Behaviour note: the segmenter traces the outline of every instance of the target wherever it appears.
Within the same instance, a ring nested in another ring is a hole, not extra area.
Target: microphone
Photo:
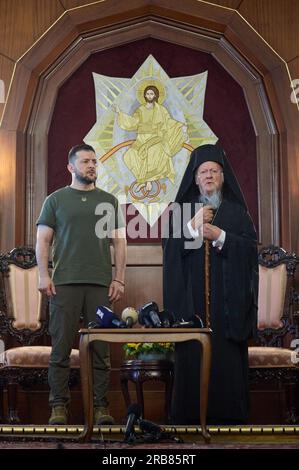
[[[190,328],[188,327],[202,328],[204,327],[203,322],[199,316],[198,315],[194,315],[194,320],[186,321],[182,318],[174,323],[172,325],[173,328]]]
[[[141,431],[152,434],[157,435],[161,435],[164,431],[165,433],[165,428],[161,427],[158,425],[150,421],[143,419],[139,419],[138,424],[141,430]]]
[[[142,419],[139,419],[138,422],[140,429],[144,434],[144,442],[150,442],[152,443],[160,441],[164,439],[170,440],[169,439],[173,440],[178,443],[182,443],[183,441],[178,437],[177,437],[166,431],[164,427],[158,425],[150,421]]]
[[[155,442],[159,441],[163,439],[168,439],[173,438],[170,433],[166,432],[164,427],[162,427],[150,421],[142,419],[141,418],[138,422],[140,428],[143,433],[145,433],[145,440],[148,442]]]
[[[144,312],[141,311],[143,310],[139,310],[138,319],[139,323],[147,328],[153,327],[152,326],[152,324],[150,320]]]
[[[159,312],[160,319],[164,328],[168,328],[172,326],[175,322],[175,318],[173,313],[167,310],[166,310]]]
[[[100,328],[125,328],[126,326],[125,322],[124,322],[117,317],[111,309],[106,306],[97,306],[96,317],[96,319]]]
[[[185,328],[194,327],[194,323],[191,319],[191,321],[185,321],[182,317],[182,319],[173,323],[172,327],[175,328]]]
[[[138,321],[139,319],[140,324],[144,325],[147,327],[161,327],[162,325],[161,321],[159,317],[159,309],[157,304],[153,301],[152,301],[139,308],[138,313],[139,311]]]
[[[127,328],[131,328],[138,320],[138,314],[136,310],[132,307],[128,307],[124,309],[121,315],[122,320],[125,322]]]
[[[134,426],[136,422],[137,422],[141,415],[141,408],[139,404],[133,403],[128,407],[127,416],[127,421],[125,429],[124,442],[128,442],[129,443],[134,441],[135,437],[135,430]]]

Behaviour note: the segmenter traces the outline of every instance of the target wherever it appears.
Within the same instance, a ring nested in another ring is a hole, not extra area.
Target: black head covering
[[[191,154],[189,163],[186,169],[176,196],[175,201],[180,203],[193,201],[197,199],[199,192],[198,187],[195,182],[195,172],[200,165],[205,162],[210,161],[216,162],[222,166],[224,175],[223,196],[233,200],[244,206],[247,211],[247,206],[242,192],[235,175],[231,167],[223,149],[211,144],[205,144],[193,150]]]

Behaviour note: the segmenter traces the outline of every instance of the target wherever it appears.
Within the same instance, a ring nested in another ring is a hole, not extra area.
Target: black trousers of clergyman
[[[87,327],[90,321],[95,321],[97,306],[102,305],[109,306],[108,292],[108,288],[103,286],[92,284],[70,284],[56,286],[56,295],[51,298],[50,303],[50,322],[49,327],[52,343],[52,350],[49,365],[48,378],[50,389],[50,394],[49,401],[51,406],[55,405],[68,404],[70,400],[70,393],[68,384],[69,380],[70,364],[70,356],[75,338],[78,332],[80,316],[83,316],[84,327]],[[109,345],[106,342],[96,341],[93,346],[93,369],[94,391],[94,406],[108,406],[107,393],[109,383],[111,366],[110,361]]]

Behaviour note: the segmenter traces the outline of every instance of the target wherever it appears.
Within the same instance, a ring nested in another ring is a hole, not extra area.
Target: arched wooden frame
[[[6,227],[4,218],[4,236],[6,244],[11,248],[11,242],[33,244],[35,239],[35,222],[46,193],[47,183],[47,137],[58,89],[86,59],[92,53],[141,39],[151,37],[212,54],[243,88],[255,131],[257,146],[260,242],[264,245],[270,243],[281,244],[280,217],[283,215],[285,247],[289,243],[288,202],[288,187],[286,130],[271,76],[279,77],[287,84],[286,69],[279,59],[233,10],[221,10],[214,6],[205,4],[198,12],[198,2],[189,2],[183,7],[171,7],[171,2],[167,0],[153,3],[170,6],[167,10],[148,2],[130,2],[131,10],[126,11],[114,2],[86,6],[79,11],[75,9],[62,16],[40,41],[18,62],[2,125],[12,152],[12,167],[15,172],[14,189],[12,193],[2,194],[6,214],[10,214],[13,223]],[[251,50],[242,43],[242,37],[252,35]],[[283,188],[284,199],[280,200],[280,184]],[[215,21],[203,19],[204,14]],[[134,9],[135,3],[144,7]],[[11,214],[11,207],[15,208],[15,213]]]

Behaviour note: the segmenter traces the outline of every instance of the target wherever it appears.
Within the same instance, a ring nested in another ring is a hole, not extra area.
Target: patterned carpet
[[[126,444],[121,441],[117,442],[106,441],[101,443],[89,443],[67,442],[63,440],[41,441],[36,441],[36,440],[23,442],[18,439],[13,439],[11,440],[0,440],[0,450],[5,449],[21,449],[25,450],[32,449],[54,449],[58,450],[63,449],[82,449],[105,450],[109,449],[118,451],[119,449],[132,451],[135,450],[140,450],[177,449],[182,450],[187,449],[192,450],[201,449],[205,450],[224,449],[236,450],[241,449],[253,449],[257,450],[266,449],[276,450],[281,449],[297,449],[299,452],[299,442],[290,444],[282,443],[248,443],[244,444],[236,443],[214,443],[206,444],[194,442],[190,442],[177,444],[169,443],[146,443],[130,445]]]

